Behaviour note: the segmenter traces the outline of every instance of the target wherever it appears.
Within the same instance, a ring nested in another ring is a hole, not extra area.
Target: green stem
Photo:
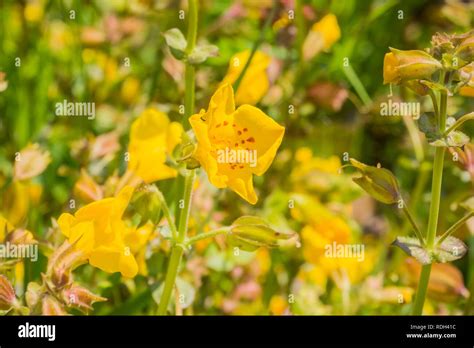
[[[438,221],[443,171],[444,157],[445,147],[436,147],[434,159],[432,180],[431,201],[426,240],[426,246],[428,250],[433,249],[436,237]],[[413,315],[421,315],[426,295],[431,269],[431,264],[423,266],[416,294],[415,303],[413,309]],[[440,92],[440,109],[439,126],[440,131],[445,129],[446,120],[447,98],[447,94],[443,92]],[[443,82],[444,77],[440,78]]]
[[[163,292],[160,301],[157,314],[162,315],[166,314],[171,295],[174,288],[184,249],[183,243],[186,237],[191,206],[192,198],[192,192],[195,176],[195,170],[189,170],[186,175],[183,198],[183,207],[181,211],[178,226],[177,237],[174,241],[166,275]],[[195,74],[195,68],[187,62],[185,74],[185,117],[186,121],[194,112]],[[196,43],[198,22],[198,0],[189,0],[187,43],[186,52],[189,53],[194,49]]]
[[[275,0],[272,10],[270,14],[267,18],[263,28],[262,29],[258,38],[254,43],[250,54],[244,67],[236,81],[235,80],[233,87],[235,95],[246,72],[249,67],[254,56],[258,48],[264,40],[264,36],[274,17],[276,13],[278,6],[278,2]]]
[[[416,224],[414,219],[408,208],[404,202],[403,205],[403,211],[411,224],[415,233],[417,237],[420,241],[423,246],[425,243],[425,241],[417,225]]]
[[[152,185],[153,189],[157,196],[159,200],[165,217],[170,227],[172,234],[173,240],[176,240],[178,237],[178,232],[170,211],[166,201],[163,194],[162,193],[156,186],[157,185]]]
[[[464,123],[469,120],[473,120],[474,118],[474,112],[471,112],[471,113],[464,115],[461,117],[452,125],[444,132],[443,136],[445,136],[449,134],[451,132],[458,128]]]
[[[192,199],[192,189],[194,182],[195,174],[195,170],[189,170],[185,180],[185,185],[183,197],[184,201],[180,216],[178,228],[178,237],[173,246],[167,271],[164,288],[160,301],[157,314],[163,316],[166,312],[173,288],[175,284],[178,271],[185,246],[183,245],[186,235]]]
[[[201,240],[214,237],[221,234],[226,234],[230,231],[230,227],[225,227],[223,228],[217,229],[207,232],[201,233],[188,239],[185,244],[188,246],[193,244]]]
[[[473,216],[474,216],[474,212],[470,212],[464,216],[453,225],[437,240],[437,244],[439,245],[448,237],[463,225],[464,223],[465,222]]]
[[[184,125],[185,123],[194,112],[195,96],[195,68],[192,64],[186,63],[185,68],[185,116],[182,123]],[[198,0],[189,0],[189,7],[188,16],[189,20],[188,24],[187,39],[186,53],[188,54],[192,52],[195,47],[196,43],[198,23]]]
[[[428,286],[429,279],[431,271],[431,264],[427,264],[429,265],[423,265],[421,271],[420,278],[416,294],[416,296],[413,309],[413,314],[416,315],[421,315],[422,313],[425,298]]]

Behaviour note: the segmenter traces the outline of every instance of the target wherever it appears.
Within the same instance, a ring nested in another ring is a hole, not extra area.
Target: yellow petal
[[[400,79],[399,73],[398,73],[397,69],[398,61],[394,54],[391,52],[385,54],[384,61],[383,72],[384,84],[391,83],[399,83]]]
[[[239,142],[245,141],[244,145],[251,150],[255,149],[257,154],[257,160],[256,167],[251,169],[253,173],[260,176],[266,171],[271,164],[282,141],[285,129],[264,113],[259,109],[249,105],[243,105],[238,108],[234,115],[234,119]],[[239,130],[241,133],[239,136]]]
[[[323,40],[323,46],[326,51],[336,42],[340,39],[341,35],[340,28],[337,21],[337,17],[333,14],[328,14],[323,17],[320,21],[314,24],[311,30],[315,32],[320,34]]]
[[[98,248],[91,253],[89,260],[90,264],[109,273],[121,272],[122,275],[126,277],[134,277],[138,271],[138,266],[135,259],[132,254],[127,251],[124,246],[122,249],[120,246],[105,246]]]

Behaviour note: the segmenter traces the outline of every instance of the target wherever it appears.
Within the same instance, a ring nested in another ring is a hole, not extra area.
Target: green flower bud
[[[366,165],[356,160],[351,158],[350,161],[352,165],[358,169],[362,176],[357,178],[353,178],[353,181],[375,199],[383,203],[388,204],[397,203],[401,198],[399,186],[396,177],[388,170],[383,168]]]

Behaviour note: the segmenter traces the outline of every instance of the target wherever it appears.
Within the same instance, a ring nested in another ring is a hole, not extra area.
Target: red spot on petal
[[[249,130],[246,128],[244,128],[243,131],[246,132]]]
[[[241,143],[244,144],[245,142],[246,141],[242,140]]]
[[[216,125],[215,128],[218,128],[222,125],[220,123]]]
[[[223,123],[224,126],[227,126],[228,124],[227,120],[226,122],[225,120]]]
[[[239,130],[239,131],[237,132],[239,136],[240,135],[243,133]]]
[[[242,165],[240,165],[239,168],[241,168],[241,169],[245,167]]]
[[[235,143],[235,147],[238,147],[238,143]]]
[[[249,137],[247,140],[247,142],[251,142],[251,143],[255,142],[255,139],[253,137]]]

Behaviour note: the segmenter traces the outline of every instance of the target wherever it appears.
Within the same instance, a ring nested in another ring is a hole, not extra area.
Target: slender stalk
[[[175,285],[176,279],[184,250],[183,242],[185,241],[187,231],[192,199],[192,189],[194,184],[195,174],[195,170],[189,170],[186,175],[184,189],[183,200],[183,207],[180,214],[178,226],[177,237],[172,248],[164,285],[163,291],[158,308],[157,314],[162,315],[166,314],[167,309],[173,289]],[[195,69],[192,65],[187,63],[185,74],[185,115],[183,122],[189,118],[194,111],[195,73]],[[196,43],[198,20],[198,0],[189,0],[187,43],[186,52],[189,53],[194,49]]]
[[[453,225],[437,240],[437,244],[439,245],[440,244],[448,237],[457,230],[469,219],[473,216],[474,216],[474,212],[470,212],[464,216]]]
[[[423,246],[425,243],[425,242],[424,238],[415,222],[415,221],[407,206],[405,205],[407,204],[403,204],[403,211],[411,224],[415,233],[417,237],[420,241]]]
[[[469,120],[473,120],[474,118],[474,112],[471,112],[471,113],[464,115],[461,117],[452,125],[444,132],[444,136],[448,135],[451,132],[458,128],[464,123]]]
[[[264,40],[264,36],[274,17],[276,13],[278,7],[278,3],[279,2],[275,1],[272,9],[270,14],[267,18],[258,38],[254,43],[250,54],[244,67],[236,81],[235,81],[233,86],[235,95],[246,72],[249,67],[254,56],[258,48]]]
[[[429,251],[434,247],[436,236],[438,221],[441,192],[443,170],[445,147],[436,147],[434,159],[432,180],[431,201],[426,240],[426,246]],[[431,264],[423,266],[419,282],[413,309],[413,315],[421,315],[426,295],[431,269]],[[446,93],[441,92],[440,101],[440,109],[439,126],[441,131],[445,129],[446,119],[447,97]],[[442,82],[444,79],[444,74],[442,74]]]
[[[173,240],[176,240],[178,237],[178,232],[169,208],[162,192],[154,185],[153,187],[156,194],[159,200],[165,217],[168,222],[169,225],[172,233]]]
[[[207,232],[201,233],[188,239],[185,244],[187,245],[191,245],[201,240],[214,237],[221,234],[226,234],[230,231],[230,227],[226,227],[218,229],[217,229]]]

